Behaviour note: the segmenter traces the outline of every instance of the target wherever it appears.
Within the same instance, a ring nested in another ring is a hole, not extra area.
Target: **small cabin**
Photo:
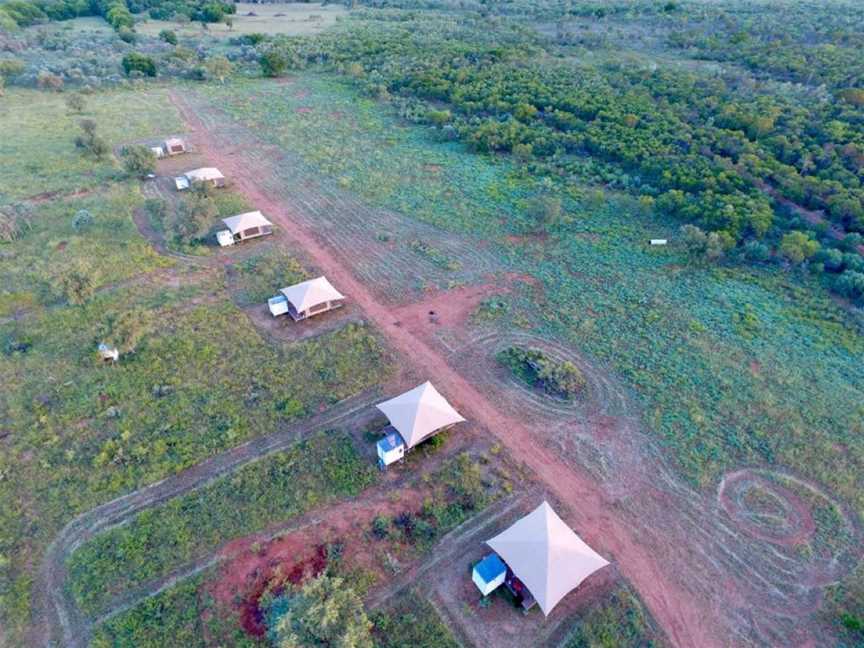
[[[119,359],[119,351],[117,348],[104,343],[99,343],[97,350],[100,359],[104,362],[117,362]]]
[[[504,563],[496,553],[490,553],[474,566],[472,573],[472,579],[484,597],[488,595],[504,583],[507,573],[507,569]]]
[[[164,155],[171,156],[178,155],[186,152],[187,148],[184,140],[180,138],[174,137],[165,140],[162,145]]]
[[[260,211],[253,211],[222,219],[227,229],[217,232],[216,237],[220,246],[229,246],[249,239],[272,234],[273,230],[272,223],[264,217]]]
[[[174,178],[175,186],[178,191],[182,191],[187,189],[194,184],[207,184],[215,188],[220,188],[226,186],[226,181],[224,175],[216,168],[209,167],[191,170],[180,176]]]
[[[300,321],[343,306],[345,297],[323,276],[280,289],[280,294],[268,300],[268,308],[274,317],[288,313],[294,321]]]
[[[653,246],[663,246],[667,245],[668,241],[667,239],[650,239],[650,245]]]
[[[400,435],[393,428],[388,428],[392,431],[385,433],[385,436],[376,443],[379,466],[383,468],[403,459],[405,454],[405,444]]]

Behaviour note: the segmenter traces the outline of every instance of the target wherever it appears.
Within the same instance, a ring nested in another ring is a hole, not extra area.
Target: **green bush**
[[[497,358],[500,363],[510,368],[517,377],[527,384],[540,387],[548,394],[569,399],[575,397],[583,391],[586,385],[586,381],[580,369],[570,361],[554,359],[539,349],[531,349],[515,346],[502,350],[497,354]]]
[[[127,76],[134,72],[138,72],[146,76],[152,77],[156,77],[156,65],[153,59],[146,55],[135,52],[131,52],[123,57],[122,62],[122,66],[124,71]]]

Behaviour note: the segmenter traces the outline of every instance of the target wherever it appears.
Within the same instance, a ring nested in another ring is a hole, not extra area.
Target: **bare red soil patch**
[[[449,290],[437,291],[427,300],[398,308],[393,311],[393,316],[398,323],[412,331],[416,331],[425,327],[440,325],[453,326],[458,326],[465,323],[468,318],[484,299],[492,295],[503,294],[510,291],[506,286],[490,284],[483,284],[475,286],[463,286]]]
[[[340,563],[348,569],[360,569],[382,576],[384,568],[368,549],[368,542],[365,536],[373,518],[379,515],[389,516],[402,511],[419,509],[422,497],[417,491],[403,490],[397,503],[381,497],[361,502],[345,502],[315,513],[315,518],[299,529],[270,539],[264,534],[257,534],[235,540],[224,547],[220,553],[226,557],[217,577],[206,585],[207,592],[213,597],[217,609],[231,610],[237,615],[244,630],[251,635],[261,637],[266,631],[261,603],[262,596],[268,592],[279,594],[288,586],[299,585],[323,572],[328,566],[328,545],[337,544],[341,547]]]

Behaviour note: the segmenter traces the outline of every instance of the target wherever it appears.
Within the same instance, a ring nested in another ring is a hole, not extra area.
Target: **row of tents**
[[[473,567],[471,578],[484,597],[503,585],[523,608],[530,609],[536,603],[546,616],[571,591],[576,588],[590,575],[609,564],[565,524],[545,500],[539,507],[485,543],[493,550]],[[376,406],[390,420],[383,437],[377,444],[379,463],[385,466],[402,459],[407,451],[442,431],[466,420],[438,391],[429,381]]]
[[[559,602],[593,573],[609,564],[566,525],[545,500],[539,507],[484,543],[492,550],[472,568],[472,579],[483,596],[487,596],[503,585],[526,610],[537,604],[546,616]],[[389,422],[376,446],[379,465],[382,469],[403,459],[406,453],[428,439],[467,420],[428,381],[400,395],[380,403],[376,407],[385,415]],[[279,294],[268,300],[268,310],[275,317],[287,314],[297,322],[342,306],[346,297],[334,287],[326,277],[322,276],[279,289]],[[223,219],[226,230],[217,231],[217,241],[222,246],[273,233],[272,224],[258,210]],[[216,168],[198,168],[174,179],[177,190],[184,190],[196,183],[209,183],[215,187],[225,186],[225,177]],[[171,140],[167,140],[165,150],[171,155]]]

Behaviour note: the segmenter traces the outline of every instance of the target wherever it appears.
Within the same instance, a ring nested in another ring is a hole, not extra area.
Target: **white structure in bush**
[[[224,187],[226,183],[224,175],[216,168],[210,167],[194,169],[174,178],[176,190],[181,191],[187,189],[194,184],[208,184],[215,188]]]
[[[344,303],[345,296],[338,291],[324,276],[280,289],[280,295],[268,299],[268,308],[274,317],[288,313],[295,322],[341,307]]]
[[[219,245],[225,247],[248,239],[273,234],[272,223],[264,217],[260,211],[252,211],[222,219],[227,229],[218,231],[216,235]]]
[[[405,452],[439,432],[465,420],[434,387],[429,381],[401,395],[377,405],[378,409],[385,414],[390,422],[383,439],[378,442],[377,449],[380,465],[384,467],[402,458]]]

